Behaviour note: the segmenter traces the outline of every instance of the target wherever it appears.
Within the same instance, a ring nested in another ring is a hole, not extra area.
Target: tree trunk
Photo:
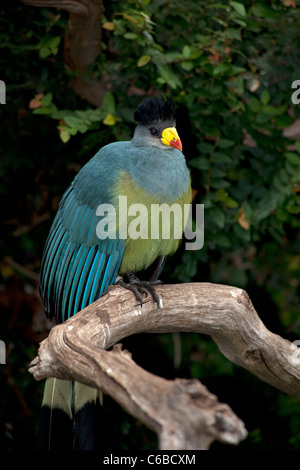
[[[63,9],[69,11],[69,19],[64,42],[65,67],[73,74],[70,84],[73,89],[81,98],[86,100],[91,104],[97,107],[101,106],[104,97],[108,89],[107,81],[103,73],[101,79],[97,80],[88,68],[95,64],[97,56],[101,53],[102,25],[101,19],[103,6],[101,0],[20,0],[25,4],[38,7],[53,7]]]

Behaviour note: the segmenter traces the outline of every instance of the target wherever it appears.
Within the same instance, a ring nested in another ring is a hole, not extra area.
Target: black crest
[[[175,121],[175,109],[174,104],[171,98],[167,96],[166,101],[163,96],[154,96],[156,97],[147,98],[139,105],[134,114],[134,119],[142,125],[147,126],[153,123],[161,121]]]

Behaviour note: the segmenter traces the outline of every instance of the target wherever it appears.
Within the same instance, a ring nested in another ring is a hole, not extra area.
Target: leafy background
[[[205,203],[205,242],[202,250],[186,253],[182,247],[168,262],[161,279],[166,283],[206,281],[233,285],[246,289],[263,321],[270,330],[292,341],[300,338],[299,300],[300,248],[300,144],[299,107],[291,103],[292,82],[300,78],[300,7],[294,0],[228,2],[163,0],[117,0],[103,3],[101,51],[87,72],[97,80],[105,76],[110,85],[101,106],[97,107],[76,95],[70,83],[76,74],[65,67],[63,48],[69,13],[63,10],[38,8],[21,4],[0,7],[1,79],[7,84],[7,105],[1,105],[1,181],[0,192],[3,221],[1,232],[0,288],[1,324],[0,337],[7,345],[7,364],[0,366],[0,449],[31,449],[35,447],[35,435],[42,395],[42,383],[36,383],[27,371],[29,362],[36,354],[39,342],[46,337],[51,326],[45,318],[38,292],[38,276],[43,247],[61,195],[76,174],[101,146],[113,141],[130,139],[134,128],[133,111],[143,97],[159,93],[170,94],[176,102],[177,126],[192,175],[194,203]],[[175,335],[138,335],[122,342],[138,363],[152,372],[168,378],[181,377],[198,377],[222,401],[227,402],[245,423],[249,436],[238,448],[250,450],[300,449],[299,401],[276,390],[225,359],[209,337],[192,334]],[[103,447],[118,449],[152,449],[157,445],[155,436],[110,399],[105,396]],[[226,448],[216,442],[211,448]]]

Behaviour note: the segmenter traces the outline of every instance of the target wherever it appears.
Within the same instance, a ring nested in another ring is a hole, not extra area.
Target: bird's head
[[[174,104],[171,98],[169,96],[166,100],[161,96],[151,98],[147,98],[139,105],[134,114],[134,119],[139,123],[135,131],[134,138],[142,139],[146,140],[147,144],[162,148],[171,147],[182,150],[182,144],[176,129],[175,112]]]

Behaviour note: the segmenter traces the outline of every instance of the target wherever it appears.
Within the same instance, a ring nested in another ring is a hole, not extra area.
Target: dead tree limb
[[[54,327],[45,341],[41,345],[38,357],[31,363],[30,370],[37,380],[50,376],[65,379],[72,379],[100,389],[114,398],[132,414],[159,434],[161,449],[192,449],[207,448],[214,438],[225,442],[239,442],[245,435],[244,426],[226,405],[222,405],[197,381],[168,381],[150,374],[137,366],[128,355],[120,351],[104,351],[125,337],[141,332],[156,333],[182,331],[210,334],[224,355],[233,362],[249,370],[262,380],[287,393],[300,397],[300,360],[295,360],[296,346],[268,330],[260,320],[246,292],[234,287],[204,283],[168,285],[156,288],[162,304],[159,310],[150,299],[146,299],[142,307],[137,304],[131,293],[117,286],[111,287],[106,295],[61,325]]]
[[[213,440],[217,440],[224,443],[237,444],[247,435],[244,425],[227,405],[221,403],[196,379],[189,380],[179,379],[172,381],[154,375],[144,370],[135,363],[127,351],[122,351],[119,343],[110,351],[92,347],[88,342],[77,339],[72,335],[72,345],[66,338],[62,329],[57,327],[53,329],[55,335],[41,344],[39,356],[31,365],[30,371],[36,376],[47,374],[62,378],[76,380],[98,389],[109,395],[131,414],[137,418],[158,435],[160,450],[203,450],[208,449]],[[55,350],[49,350],[50,341],[55,344]],[[43,372],[37,372],[42,366]]]
[[[101,0],[20,0],[25,4],[38,7],[52,7],[68,11],[69,15],[69,19],[64,41],[64,53],[66,69],[75,74],[71,81],[70,85],[78,95],[96,107],[100,107],[108,88],[107,81],[103,73],[101,79],[97,80],[89,70],[89,66],[93,65],[102,48],[102,21],[101,23],[103,5]]]

